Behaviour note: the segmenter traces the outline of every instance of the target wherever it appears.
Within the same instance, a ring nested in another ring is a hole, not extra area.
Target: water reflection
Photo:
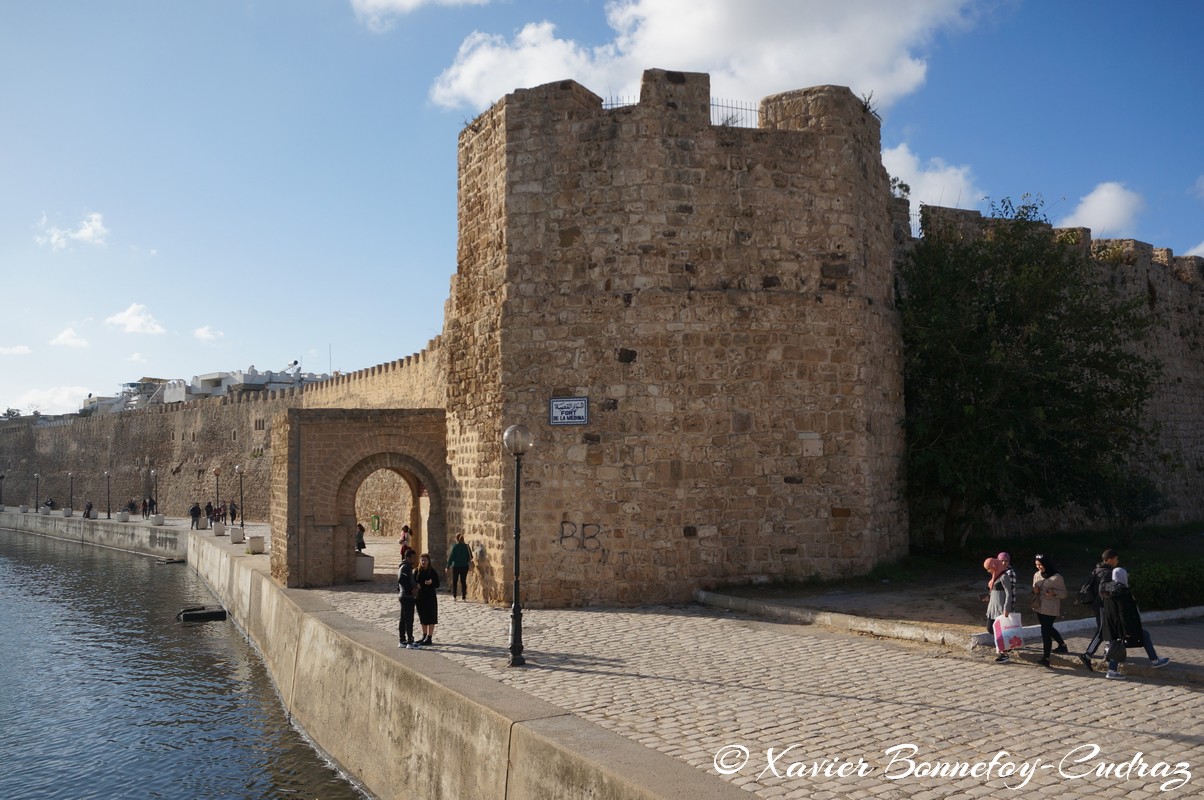
[[[319,757],[289,724],[261,660],[232,622],[180,623],[174,617],[181,608],[216,602],[204,584],[185,564],[164,565],[151,558],[91,546],[0,530],[0,786],[2,798],[297,798],[350,799],[364,796]]]

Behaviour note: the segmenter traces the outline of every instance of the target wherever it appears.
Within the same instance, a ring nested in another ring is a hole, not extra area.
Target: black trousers
[[[413,631],[415,611],[415,599],[402,597],[400,600],[401,610],[399,624],[399,643],[415,642]]]
[[[457,595],[456,588],[458,584],[460,588],[459,596],[466,598],[466,578],[469,568],[466,566],[462,567],[456,566],[452,566],[452,573],[451,587],[453,598]]]
[[[1102,608],[1098,603],[1094,607],[1096,623],[1097,623],[1096,631],[1087,648],[1085,654],[1089,656],[1093,656],[1102,643]]]
[[[1046,615],[1038,613],[1037,617],[1040,624],[1043,646],[1043,654],[1047,659],[1051,653],[1052,641],[1057,641],[1059,646],[1063,646],[1065,643],[1063,638],[1060,634],[1054,627],[1055,617],[1051,615]]]

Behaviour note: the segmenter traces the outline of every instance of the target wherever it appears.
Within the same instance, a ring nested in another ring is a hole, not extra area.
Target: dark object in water
[[[227,618],[227,612],[222,606],[195,606],[181,610],[177,615],[177,620],[188,622],[194,622],[224,620]]]
[[[187,563],[187,560],[184,558],[161,558],[156,560],[158,564],[168,564]]]

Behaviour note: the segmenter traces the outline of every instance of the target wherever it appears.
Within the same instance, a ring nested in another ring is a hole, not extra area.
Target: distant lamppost
[[[217,497],[216,505],[219,509],[221,504],[220,497],[220,481],[221,467],[215,467],[211,470],[215,477],[215,489]]]
[[[157,500],[157,471],[153,469],[150,472],[153,484],[152,493],[152,504],[155,508],[155,513],[158,513]]]
[[[527,427],[522,425],[514,425],[507,428],[503,435],[503,443],[506,450],[513,456],[515,461],[514,514],[513,536],[514,540],[514,570],[510,638],[510,659],[507,666],[524,666],[522,632],[522,612],[520,598],[520,523],[521,477],[522,458],[533,446],[533,436]]]
[[[106,519],[111,519],[111,491],[110,472],[106,470],[103,475],[106,479]]]
[[[5,475],[0,474],[0,507],[3,507],[3,482],[5,479]]]
[[[40,474],[35,472],[35,494],[34,509],[36,513],[40,507]]]
[[[68,472],[69,482],[69,502],[67,508],[69,509],[73,509],[73,472]]]
[[[234,469],[238,476],[239,482],[239,503],[238,512],[240,516],[240,528],[245,530],[245,511],[243,487],[243,468],[241,464],[237,464]]]

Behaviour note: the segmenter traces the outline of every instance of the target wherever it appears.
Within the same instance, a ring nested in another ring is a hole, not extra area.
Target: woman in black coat
[[[433,644],[433,635],[437,622],[438,609],[436,591],[440,584],[439,576],[432,564],[429,554],[423,553],[420,558],[419,566],[414,576],[418,591],[416,604],[423,637],[418,645],[429,646]]]

